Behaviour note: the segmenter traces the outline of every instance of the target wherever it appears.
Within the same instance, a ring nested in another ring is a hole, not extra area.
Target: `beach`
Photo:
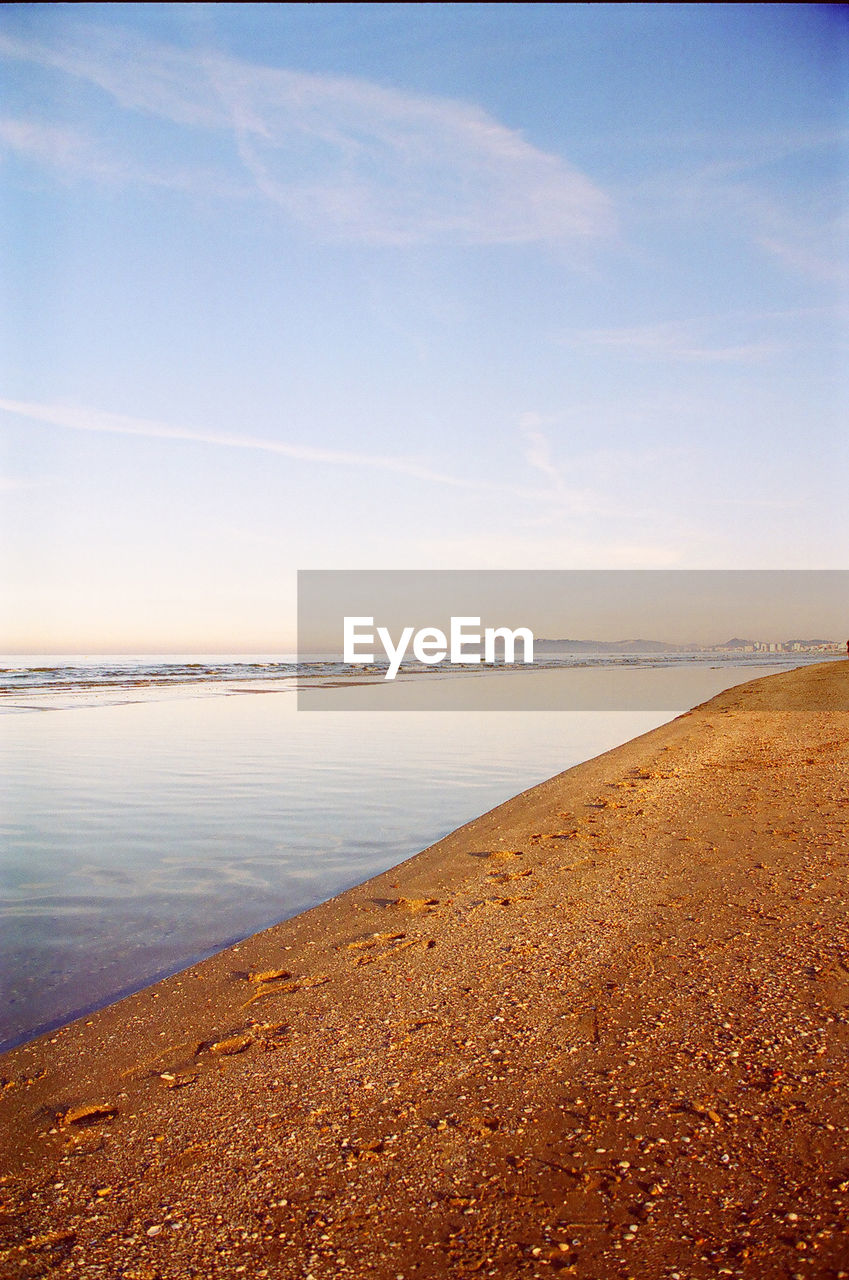
[[[656,730],[526,791],[391,870],[141,992],[2,1056],[2,1276],[115,1277],[339,1277],[542,1276],[557,1271],[586,1278],[849,1276],[848,1066],[849,982],[846,875],[849,810],[849,664],[831,661],[739,685]]]

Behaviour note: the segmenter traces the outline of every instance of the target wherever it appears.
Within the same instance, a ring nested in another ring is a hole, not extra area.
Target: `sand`
[[[105,1010],[3,1056],[0,1275],[166,1280],[189,1277],[543,1277],[557,1271],[586,1278],[849,1277],[849,1062],[849,935],[845,910],[849,797],[849,664],[836,661],[742,685],[651,733],[522,794],[384,875]]]

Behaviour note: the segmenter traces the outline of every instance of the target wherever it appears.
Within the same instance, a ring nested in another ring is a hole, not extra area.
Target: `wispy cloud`
[[[698,166],[688,163],[673,169],[663,168],[619,193],[619,202],[636,220],[654,225],[686,226],[690,234],[710,235],[718,232],[723,239],[730,237],[789,269],[791,273],[819,282],[845,285],[849,277],[846,261],[847,226],[844,189],[845,158],[849,132],[837,130],[807,137],[795,135],[747,146],[729,143],[730,157]],[[809,172],[815,152],[816,178]]]
[[[844,205],[843,173],[829,183],[823,180],[814,191],[807,190],[801,198],[795,193],[782,194],[771,190],[766,184],[744,181],[719,189],[718,196],[725,200],[731,217],[748,232],[755,247],[798,274],[819,282],[840,285],[849,283],[846,250],[849,232]]]
[[[657,462],[661,456],[666,460],[681,450],[594,448],[590,450],[579,448],[569,438],[562,415],[543,415],[533,410],[521,414],[519,425],[526,464],[544,478],[544,485],[531,493],[526,489],[516,489],[515,493],[533,497],[533,504],[523,513],[516,513],[515,520],[520,527],[554,529],[575,518],[592,517],[639,519],[651,514],[632,500],[624,505],[618,483],[622,474],[633,475]],[[567,452],[568,465],[556,462],[551,440],[553,428]],[[581,483],[583,477],[605,475],[604,485]]]
[[[187,52],[125,32],[83,26],[66,30],[61,46],[0,36],[0,53],[81,79],[108,94],[118,108],[157,116],[187,130],[212,130],[231,137],[237,157],[257,192],[319,236],[384,245],[435,242],[477,244],[585,242],[610,232],[614,221],[610,199],[596,184],[557,155],[542,150],[474,104],[401,91],[363,80],[258,66],[215,53]]]
[[[77,130],[30,118],[7,117],[0,118],[0,158],[11,153],[50,167],[70,176],[88,178],[120,186],[126,185],[160,187],[201,194],[243,197],[249,193],[245,182],[237,183],[202,166],[180,167],[166,161],[159,167],[137,162],[127,155],[115,155],[93,138]]]
[[[564,340],[568,345],[588,345],[606,348],[642,358],[711,364],[722,363],[749,363],[763,360],[776,354],[781,348],[781,344],[767,340],[746,341],[728,344],[713,344],[704,333],[703,325],[695,321],[685,321],[644,325],[574,331],[565,335]]]
[[[46,404],[0,399],[0,411],[18,417],[69,430],[190,442],[271,453],[301,461],[335,466],[358,467],[399,473],[430,482],[456,487],[476,487],[474,483],[434,470],[411,459],[320,448],[268,438],[224,432],[204,431],[131,416],[59,404]]]
[[[639,542],[613,536],[607,538],[591,537],[583,533],[573,536],[548,533],[538,536],[472,536],[453,538],[430,538],[418,548],[421,566],[431,568],[452,568],[459,564],[469,569],[600,569],[623,568],[631,569],[680,567],[687,555],[680,541]],[[418,562],[414,553],[411,561],[414,565]]]
[[[12,493],[41,488],[54,482],[54,478],[49,476],[42,476],[34,478],[28,478],[4,475],[0,475],[0,492]]]
[[[75,167],[81,164],[91,166],[92,162],[87,141],[73,130],[33,120],[7,118],[0,118],[0,149],[9,149],[58,167]]]
[[[526,443],[525,457],[528,465],[539,472],[549,480],[555,492],[562,492],[564,488],[563,478],[559,469],[552,459],[549,439],[542,429],[545,420],[537,412],[525,412],[520,419],[520,430]]]
[[[821,282],[844,286],[849,283],[849,269],[846,264],[845,255],[837,246],[840,241],[844,246],[849,240],[846,227],[833,226],[825,237],[819,238],[812,243],[812,237],[796,234],[760,235],[757,240],[759,247],[788,266],[795,272]]]
[[[223,123],[223,114],[197,59],[192,55],[170,46],[150,40],[131,31],[79,23],[62,22],[61,37],[53,44],[41,40],[19,38],[0,32],[0,55],[59,71],[92,84],[106,92],[122,107],[142,111],[188,125],[215,128]]]
[[[491,480],[480,476],[459,476],[437,470],[421,459],[324,448],[265,437],[191,428],[160,421],[65,404],[48,404],[0,398],[0,413],[68,430],[172,441],[185,441],[210,446],[262,452],[303,462],[335,467],[351,467],[398,474],[425,482],[458,490],[521,500],[539,506],[555,503],[559,510],[569,509],[574,514],[599,513],[609,506],[597,492],[575,488],[567,489],[555,469],[546,473],[550,483],[541,488]]]

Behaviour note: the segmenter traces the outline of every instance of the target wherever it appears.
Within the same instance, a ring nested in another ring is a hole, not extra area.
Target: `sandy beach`
[[[849,1277],[849,930],[846,917],[847,824],[849,820],[849,664],[833,661],[735,687],[657,730],[525,792],[381,876],[119,1003],[2,1056],[1,1275],[169,1280],[186,1277],[372,1277],[383,1280],[461,1276],[667,1277]]]

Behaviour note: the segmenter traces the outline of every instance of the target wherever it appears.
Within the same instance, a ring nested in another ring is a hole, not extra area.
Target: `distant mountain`
[[[805,639],[803,640],[795,639],[787,641],[786,644],[798,644],[804,647],[817,647],[827,645],[832,645],[842,643],[832,639],[828,640],[815,638],[816,639]]]
[[[707,652],[751,651],[756,649],[758,642],[740,637],[733,637],[724,643],[712,645],[696,644],[673,644],[654,640],[630,639],[615,641],[587,641],[564,638],[535,638],[535,652],[562,653],[590,653],[649,654]],[[790,651],[795,644],[803,649],[811,649],[836,643],[818,639],[797,641],[785,641],[778,646],[779,651]]]
[[[537,638],[535,642],[535,651],[545,650],[574,653],[600,652],[607,653],[665,653],[689,651],[693,646],[676,645],[653,640],[635,639],[616,641],[585,641],[569,639]]]

